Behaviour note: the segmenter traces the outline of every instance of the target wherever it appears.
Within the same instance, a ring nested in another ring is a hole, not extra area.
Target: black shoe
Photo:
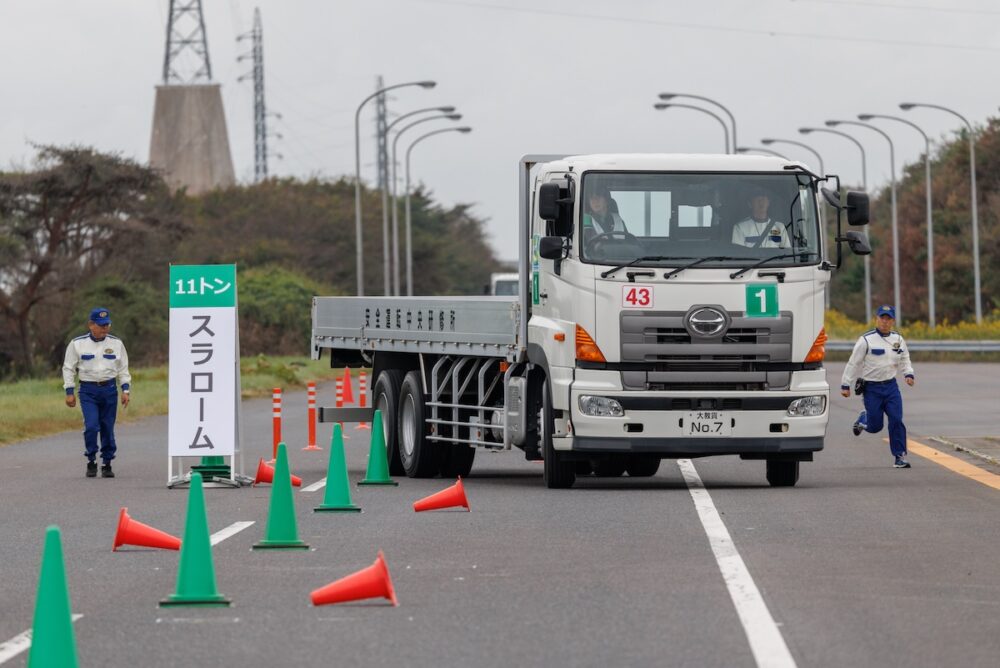
[[[91,478],[96,477],[97,473],[97,463],[92,461],[87,463],[86,473],[86,477]]]
[[[101,476],[104,478],[114,478],[115,475],[109,462],[101,467]]]

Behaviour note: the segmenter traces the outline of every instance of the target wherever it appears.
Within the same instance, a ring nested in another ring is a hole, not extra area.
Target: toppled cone
[[[261,458],[260,458],[256,475],[253,484],[256,485],[260,483],[272,483],[274,478],[275,471],[274,467],[270,465]],[[294,474],[290,475],[292,485],[298,487],[302,485],[302,479]]]
[[[456,483],[450,487],[419,500],[414,503],[414,510],[418,512],[455,507],[464,507],[467,511],[471,510],[469,506],[462,482],[460,476]]]
[[[128,515],[126,507],[121,507],[118,524],[114,540],[113,551],[117,551],[120,546],[128,545],[173,550],[179,550],[181,546],[181,540],[172,535],[144,524],[135,520]]]
[[[394,607],[398,605],[391,579],[385,562],[383,553],[379,551],[376,560],[373,565],[342,578],[313,591],[310,596],[314,606],[340,603],[371,598],[387,598]]]

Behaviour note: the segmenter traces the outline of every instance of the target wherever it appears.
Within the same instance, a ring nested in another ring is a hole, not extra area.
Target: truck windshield
[[[582,261],[599,264],[622,265],[646,256],[658,258],[635,263],[647,266],[677,266],[705,257],[698,267],[743,266],[774,256],[766,265],[775,267],[818,263],[820,259],[820,227],[817,220],[815,200],[808,176],[794,172],[774,173],[694,173],[590,172],[584,175],[577,246]]]

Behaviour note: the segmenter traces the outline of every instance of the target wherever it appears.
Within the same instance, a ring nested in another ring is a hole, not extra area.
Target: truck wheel
[[[402,380],[402,372],[397,369],[385,369],[378,375],[373,391],[373,408],[381,411],[390,474],[395,476],[404,475],[404,470],[400,460],[396,425],[399,393]]]
[[[626,462],[625,458],[619,455],[611,455],[596,461],[594,468],[594,475],[598,477],[619,477],[625,473],[626,469]]]
[[[413,478],[422,478],[433,477],[438,471],[437,444],[427,439],[428,429],[425,421],[426,409],[419,371],[414,370],[407,373],[402,381],[399,398],[398,417],[398,433],[399,455],[402,467],[407,476]]]
[[[441,454],[439,469],[441,476],[445,478],[452,478],[460,476],[468,476],[472,467],[476,452],[476,448],[459,444],[452,445],[438,446]]]
[[[798,480],[799,474],[799,462],[773,459],[766,460],[766,477],[769,483],[773,487],[791,487],[795,485]]]
[[[554,427],[553,411],[548,380],[542,384],[542,405],[539,418],[539,435],[542,442],[544,465],[543,477],[547,488],[554,489],[565,489],[573,486],[576,476],[576,466],[575,462],[563,460],[558,452],[554,450],[552,439]]]
[[[626,464],[626,470],[630,477],[650,477],[656,474],[660,465],[661,461],[660,457],[649,455],[633,455],[628,460]]]

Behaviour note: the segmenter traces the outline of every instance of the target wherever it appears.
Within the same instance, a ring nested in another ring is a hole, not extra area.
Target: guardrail
[[[988,340],[925,340],[919,341],[907,340],[907,346],[911,351],[942,352],[1000,352],[1000,341]],[[834,351],[851,351],[856,341],[838,341],[828,341],[826,345],[827,350]]]

